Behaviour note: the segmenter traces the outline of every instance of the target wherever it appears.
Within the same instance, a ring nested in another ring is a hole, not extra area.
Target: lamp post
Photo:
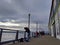
[[[36,31],[38,31],[38,22],[36,22]]]
[[[30,12],[28,15],[28,27],[30,30]]]

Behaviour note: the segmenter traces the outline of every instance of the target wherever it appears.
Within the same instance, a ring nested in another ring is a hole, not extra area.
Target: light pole
[[[28,27],[30,30],[30,12],[28,15]]]
[[[38,22],[36,22],[36,31],[38,31]]]

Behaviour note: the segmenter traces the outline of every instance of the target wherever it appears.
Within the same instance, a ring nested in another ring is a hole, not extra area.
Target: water
[[[16,38],[16,31],[3,31],[2,36],[1,42],[10,41],[11,40],[15,40]],[[20,31],[18,34],[18,39],[23,38],[24,38],[24,31]],[[32,37],[32,33],[30,33],[31,38]]]
[[[1,42],[13,40],[15,40],[16,36],[16,32],[4,32],[3,31],[2,36]],[[18,37],[18,39],[23,38],[24,38],[24,33],[21,32],[17,33],[19,34]]]
[[[15,40],[16,34],[17,33],[3,33],[2,36],[2,41],[1,39],[2,42],[11,40]]]

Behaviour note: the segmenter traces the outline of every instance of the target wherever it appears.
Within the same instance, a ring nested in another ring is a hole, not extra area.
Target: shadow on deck
[[[21,42],[18,43],[18,42],[14,44],[6,44],[9,45],[60,45],[60,40],[57,39],[49,36],[43,36],[45,37],[33,38],[29,41],[31,42],[23,42],[19,43]]]

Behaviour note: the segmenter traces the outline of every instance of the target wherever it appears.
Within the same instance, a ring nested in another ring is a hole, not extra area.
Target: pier
[[[46,1],[42,0],[0,0],[0,45],[60,45],[60,0],[44,0]]]
[[[20,39],[18,39],[18,37],[19,36],[18,33],[20,32],[18,30],[15,30],[13,32],[10,32],[8,31],[8,33],[16,33],[15,39],[12,39],[12,40],[7,40],[7,41],[4,41],[2,42],[2,34],[3,34],[4,30],[11,30],[11,29],[2,29],[1,27],[0,30],[1,33],[0,33],[0,45],[57,45],[57,44],[60,45],[60,40],[50,36],[50,35],[44,35],[44,36],[34,37],[32,36],[29,42],[25,42],[24,40],[23,42],[20,42]],[[7,33],[6,31],[5,33]],[[15,32],[14,32],[15,31]]]
[[[31,39],[30,42],[18,42],[14,44],[5,44],[8,45],[60,45],[60,40],[57,39],[53,37],[46,35],[44,37],[34,38]]]

